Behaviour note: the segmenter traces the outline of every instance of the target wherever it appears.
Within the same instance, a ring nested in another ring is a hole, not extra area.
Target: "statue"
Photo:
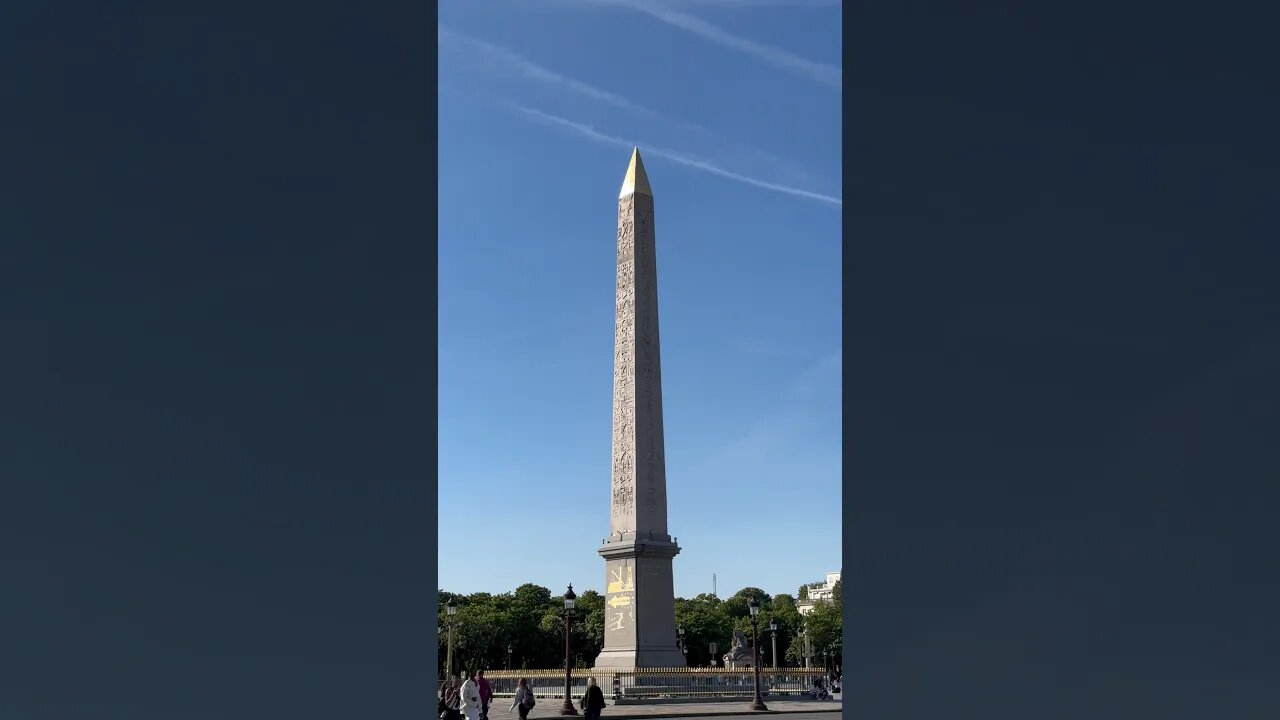
[[[747,642],[744,631],[736,628],[733,633],[732,645],[728,652],[723,656],[726,668],[735,669],[739,667],[753,667],[753,653]]]

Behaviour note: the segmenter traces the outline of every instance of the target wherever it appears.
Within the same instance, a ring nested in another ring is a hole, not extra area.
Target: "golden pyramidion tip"
[[[619,198],[634,194],[641,194],[649,196],[653,196],[647,176],[638,149],[634,148],[626,174],[620,191]]]

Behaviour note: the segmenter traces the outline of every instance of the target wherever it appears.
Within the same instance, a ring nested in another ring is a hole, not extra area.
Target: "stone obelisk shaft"
[[[604,648],[595,663],[599,667],[683,667],[684,657],[676,646],[672,558],[680,551],[668,533],[659,338],[653,194],[637,149],[633,153],[618,200],[617,275],[613,400],[612,477],[610,536],[599,551],[606,561],[606,627]]]
[[[656,269],[653,216],[654,202],[639,156],[635,151],[618,207],[616,308],[613,388],[612,491],[611,534],[667,540],[666,491]]]

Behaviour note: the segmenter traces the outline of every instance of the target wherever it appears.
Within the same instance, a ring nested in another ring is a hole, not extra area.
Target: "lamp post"
[[[682,626],[677,626],[677,635],[678,647],[682,653],[686,658],[686,666],[687,664],[687,649],[685,645],[685,632]]]
[[[564,597],[565,613],[565,662],[566,670],[564,702],[559,714],[563,716],[577,716],[578,712],[573,705],[571,697],[571,675],[572,671],[570,634],[571,628],[571,611],[575,605],[576,596],[570,584]]]
[[[711,658],[711,662],[710,666],[713,668],[717,667],[717,649],[718,647],[716,642],[713,641],[709,643],[709,650]]]
[[[513,644],[509,642],[507,646],[507,660],[506,669],[509,670],[511,669],[511,661],[513,650]]]
[[[769,625],[772,635],[772,644],[771,649],[772,667],[776,670],[778,666],[777,661],[777,635],[778,625],[776,619],[771,619]]]
[[[807,629],[807,625],[802,623],[800,627],[800,634],[803,640],[804,668],[809,670],[811,657],[810,640]]]
[[[761,694],[760,656],[758,640],[758,615],[760,608],[759,601],[753,597],[749,605],[753,633],[754,675],[754,699],[750,709],[754,711],[767,711],[768,709],[763,702]]]
[[[453,671],[453,618],[456,613],[457,608],[451,597],[446,604],[447,638],[446,666],[445,679],[451,678]]]

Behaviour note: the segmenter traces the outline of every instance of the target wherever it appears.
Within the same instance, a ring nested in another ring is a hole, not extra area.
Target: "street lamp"
[[[803,640],[804,668],[809,669],[810,667],[810,659],[811,655],[810,642],[810,638],[807,629],[807,624],[803,623],[800,626],[800,634]]]
[[[754,672],[755,694],[751,709],[755,711],[767,711],[768,709],[762,700],[761,691],[760,657],[758,639],[758,615],[760,608],[759,600],[753,597],[749,604],[753,635]]]
[[[678,646],[681,651],[686,657],[687,661],[687,650],[684,637],[685,633],[683,627],[677,626]]]
[[[778,666],[777,663],[777,635],[778,625],[776,619],[771,619],[769,625],[772,635],[772,645],[771,649],[772,655],[772,667],[776,670]]]
[[[509,670],[511,669],[511,661],[513,650],[513,644],[509,642],[507,646],[507,662],[506,669]]]
[[[713,641],[709,643],[709,650],[711,658],[711,667],[713,668],[717,667],[717,643]]]
[[[570,634],[571,628],[571,611],[575,605],[576,596],[570,584],[564,597],[565,613],[565,663],[566,669],[564,702],[559,714],[563,716],[577,716],[579,712],[574,708],[571,698],[571,675],[572,671]]]
[[[453,665],[452,661],[453,651],[453,616],[457,613],[457,608],[451,597],[446,604],[447,634],[446,670],[445,677],[446,681],[453,674]]]

